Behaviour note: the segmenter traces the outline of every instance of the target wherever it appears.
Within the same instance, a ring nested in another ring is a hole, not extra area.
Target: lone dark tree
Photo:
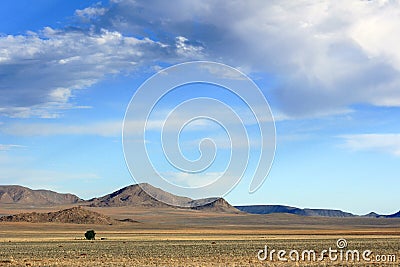
[[[88,230],[87,232],[86,230],[85,237],[87,240],[95,240],[95,236],[96,234],[94,230]]]

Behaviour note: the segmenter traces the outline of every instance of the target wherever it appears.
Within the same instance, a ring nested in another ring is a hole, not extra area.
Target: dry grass
[[[336,247],[336,240],[343,237],[347,239],[350,248],[359,250],[370,249],[379,254],[396,254],[400,259],[400,237],[399,232],[388,232],[388,229],[373,229],[373,232],[365,229],[362,235],[351,230],[343,231],[327,229],[323,234],[318,230],[282,230],[222,229],[214,229],[194,227],[178,229],[168,228],[152,228],[147,225],[135,225],[129,224],[109,226],[93,225],[52,224],[3,223],[0,226],[0,266],[344,266],[343,262],[312,262],[286,263],[265,261],[261,263],[256,256],[258,251],[266,245],[272,249],[298,250],[311,249],[317,251]],[[82,240],[85,230],[95,228],[97,235],[97,241]],[[365,266],[366,262],[359,262],[347,266]],[[394,265],[372,265],[375,266],[399,266],[399,258]],[[105,240],[99,240],[102,236]]]
[[[0,266],[400,266],[400,219],[342,218],[328,218],[304,217],[283,214],[267,215],[227,214],[194,211],[187,211],[164,209],[153,210],[122,208],[89,208],[117,219],[131,218],[141,223],[123,223],[116,225],[88,225],[45,223],[0,223]],[[388,255],[397,254],[396,263],[384,264],[360,262],[356,263],[330,262],[326,260],[322,262],[294,262],[284,263],[277,261],[266,261],[260,262],[257,258],[257,252],[266,245],[273,250],[312,249],[318,252],[329,247],[336,248],[337,238],[346,238],[349,244],[349,249],[371,249],[376,254]],[[97,233],[97,240],[92,242],[83,240],[83,235],[87,229],[94,229]],[[53,211],[57,208],[43,208],[42,211]],[[10,210],[3,208],[0,212],[7,214]],[[105,240],[99,240],[102,236]]]
[[[137,240],[123,240],[87,241],[82,240],[54,241],[6,242],[0,243],[0,266],[263,266],[268,263],[268,266],[280,266],[285,264],[276,261],[272,262],[260,262],[256,256],[258,251],[266,244],[270,247],[277,249],[296,249],[300,251],[304,249],[313,249],[317,251],[335,245],[335,239],[310,239],[306,236],[299,238],[292,239],[288,236],[283,239],[263,239],[259,237],[242,239],[216,238],[212,236],[205,236],[204,240],[195,239],[191,241],[189,237],[185,240],[159,240],[156,235],[149,238],[143,237]],[[400,250],[398,239],[394,238],[376,238],[372,239],[361,238],[357,239],[349,239],[354,249],[372,249],[375,253],[386,254],[397,254]],[[300,266],[310,266],[322,263],[318,262],[299,261]],[[365,266],[366,262],[360,262],[358,266]],[[335,265],[326,260],[323,264]],[[284,266],[295,266],[296,262],[292,264]],[[341,267],[344,263],[337,263]],[[397,258],[396,265],[400,264]]]

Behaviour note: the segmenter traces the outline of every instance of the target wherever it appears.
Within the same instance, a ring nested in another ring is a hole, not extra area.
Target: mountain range
[[[243,212],[254,214],[264,214],[281,213],[285,213],[299,215],[304,216],[337,217],[358,217],[381,218],[400,218],[400,211],[394,214],[390,215],[381,215],[374,212],[369,213],[365,215],[361,216],[339,210],[331,209],[307,209],[309,208],[302,209],[300,208],[281,205],[246,205],[244,206],[236,206],[234,207]]]
[[[240,213],[240,211],[235,208],[222,198],[211,198],[194,200],[186,197],[177,196],[145,183],[139,185],[137,184],[128,186],[101,197],[84,200],[72,194],[62,194],[47,190],[35,190],[17,185],[0,186],[0,204],[18,204],[21,206],[44,206],[78,204],[82,206],[97,207],[123,207],[127,206],[132,207],[161,208],[177,208],[176,206],[188,209],[213,211],[217,212]],[[157,198],[154,198],[145,192],[149,192]],[[163,202],[173,203],[174,206],[169,205]]]
[[[216,198],[200,199],[194,200],[190,198],[178,196],[164,191],[149,184],[135,184],[123,188],[101,197],[93,198],[89,200],[84,200],[73,194],[63,194],[48,190],[34,190],[18,185],[6,185],[0,186],[0,204],[17,204],[21,206],[41,206],[45,205],[49,206],[60,205],[78,204],[82,206],[97,207],[122,207],[126,206],[133,207],[160,208],[178,208],[167,204],[163,202],[172,203],[177,206],[187,209],[201,210],[217,212],[261,214],[285,213],[303,216],[345,217],[360,217],[357,215],[339,210],[321,209],[304,209],[281,205],[257,205],[233,206],[222,198]],[[382,215],[372,212],[363,216],[371,218],[400,218],[400,211],[390,215]],[[157,198],[154,198],[145,192],[149,192]]]
[[[75,195],[71,194],[63,194],[48,190],[33,190],[22,186],[16,185],[0,185],[0,204],[7,204],[16,203],[26,205],[46,205],[69,204],[74,204],[83,200]]]

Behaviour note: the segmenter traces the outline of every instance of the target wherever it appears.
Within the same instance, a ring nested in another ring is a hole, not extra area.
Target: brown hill
[[[30,205],[42,205],[65,204],[72,204],[81,201],[80,198],[72,194],[63,194],[47,190],[34,190],[24,187],[16,185],[5,185],[0,187],[0,204],[9,204],[14,203]]]
[[[216,212],[240,213],[242,213],[241,211],[237,209],[233,206],[228,203],[225,199],[221,198],[212,198],[216,200],[210,201],[212,199],[207,199],[193,200],[191,203],[192,207],[190,208],[194,209],[199,210],[204,210]]]
[[[87,210],[80,207],[73,207],[73,208],[62,210],[56,212],[40,213],[35,212],[29,213],[22,213],[14,215],[0,217],[0,222],[21,222],[44,223],[50,222],[61,223],[86,224],[99,224],[108,225],[117,223],[119,222],[99,213]]]
[[[164,191],[158,188],[156,188],[148,184],[144,183],[139,185],[137,184],[128,186],[118,190],[110,194],[106,195],[102,197],[92,199],[86,202],[92,207],[114,207],[129,206],[152,207],[169,207],[171,206],[164,203],[172,203],[177,206],[188,206],[188,202],[193,201],[189,198],[177,196]],[[157,199],[153,198],[153,197],[146,193],[146,191],[151,192]],[[141,189],[145,187],[145,190]]]
[[[209,211],[239,213],[240,211],[235,208],[222,198],[211,198],[195,200],[185,197],[177,196],[145,183],[139,185],[137,184],[128,186],[112,193],[99,198],[92,199],[86,202],[90,207],[113,207],[130,206],[134,207],[163,208],[177,208],[176,206],[183,208]],[[154,198],[145,192],[151,192],[157,199]],[[165,203],[171,203],[174,205],[169,205]]]

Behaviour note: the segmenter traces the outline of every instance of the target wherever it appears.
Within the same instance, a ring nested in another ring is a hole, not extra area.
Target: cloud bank
[[[396,1],[338,1],[334,3],[309,1],[235,1],[231,2],[207,1],[175,1],[173,5],[164,1],[146,1],[114,0],[105,5],[98,4],[75,12],[76,26],[59,29],[45,28],[40,32],[17,36],[0,36],[0,114],[17,117],[54,117],[62,109],[76,107],[74,91],[89,87],[107,76],[130,72],[144,66],[154,66],[161,62],[171,64],[187,60],[205,59],[219,61],[238,67],[247,72],[260,73],[275,80],[275,85],[265,93],[276,104],[276,108],[288,116],[318,116],[347,112],[355,105],[361,103],[379,106],[400,107],[400,53],[396,46],[400,41],[400,3]]]
[[[348,148],[354,151],[370,151],[374,152],[387,153],[391,154],[395,156],[400,156],[400,134],[357,134],[353,135],[345,135],[340,137],[345,140],[344,147]]]

